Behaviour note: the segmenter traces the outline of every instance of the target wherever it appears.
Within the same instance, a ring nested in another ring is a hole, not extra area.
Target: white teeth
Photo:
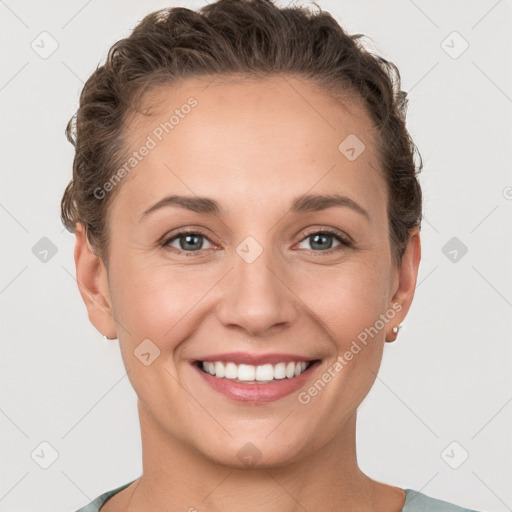
[[[230,362],[225,365],[225,378],[232,379],[236,379],[238,371],[237,367],[234,363]]]
[[[238,364],[238,369],[237,376],[239,380],[244,381],[250,381],[255,380],[256,369],[257,368],[251,365],[240,364],[239,366]]]
[[[295,369],[295,363],[291,362],[289,362],[286,367],[286,377],[288,378],[290,378],[294,377]]]
[[[220,362],[216,362],[215,365],[215,375],[221,378],[225,376],[225,369],[224,365]]]
[[[219,378],[225,378],[239,381],[240,382],[267,382],[280,379],[297,377],[305,371],[308,366],[308,362],[281,362],[274,365],[270,364],[266,364],[258,366],[243,364],[237,365],[232,362],[224,363],[220,361],[214,362],[202,362],[202,367],[204,371]]]
[[[297,364],[295,368],[295,372],[294,375],[297,376],[304,372],[306,368],[307,364],[306,362],[301,362]]]
[[[266,365],[257,366],[256,369],[256,380],[261,381],[268,381],[273,380],[274,376],[274,369],[273,365],[269,364],[264,364]]]
[[[282,379],[286,378],[286,363],[282,362],[284,363],[279,363],[274,366],[274,379]]]

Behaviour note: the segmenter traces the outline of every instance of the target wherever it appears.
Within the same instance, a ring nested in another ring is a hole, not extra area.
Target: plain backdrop
[[[511,145],[512,74],[511,69],[511,0],[459,1],[324,1],[317,4],[334,15],[349,32],[370,35],[372,49],[398,65],[402,75],[402,88],[409,93],[408,127],[425,160],[421,179],[425,197],[425,216],[422,229],[423,253],[415,301],[396,343],[386,345],[382,366],[375,385],[359,409],[357,440],[359,465],[370,477],[478,510],[500,512],[512,509],[512,439],[511,316],[512,300],[510,223],[512,206]],[[117,341],[105,342],[89,321],[75,279],[73,255],[74,238],[60,223],[59,201],[70,178],[73,150],[63,134],[67,121],[75,111],[83,83],[105,57],[108,49],[149,12],[175,4],[198,9],[205,1],[109,0],[31,1],[0,0],[0,130],[1,189],[0,193],[1,257],[0,273],[1,339],[0,374],[0,511],[72,512],[102,493],[138,477],[141,472],[141,446],[135,394],[124,371]]]

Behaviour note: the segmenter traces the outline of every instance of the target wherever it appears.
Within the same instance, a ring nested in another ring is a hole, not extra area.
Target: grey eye
[[[319,232],[319,233],[310,234],[301,241],[301,244],[307,241],[311,242],[310,243],[310,248],[313,250],[330,250],[333,246],[333,239],[338,239],[338,245],[342,244],[340,238],[334,234],[328,233]],[[309,248],[305,247],[307,249]]]
[[[199,233],[192,233],[181,233],[171,238],[167,241],[165,245],[169,245],[174,248],[178,250],[190,252],[195,252],[205,248],[204,245],[204,241],[210,243],[207,238],[203,235]],[[177,241],[178,246],[174,245]]]

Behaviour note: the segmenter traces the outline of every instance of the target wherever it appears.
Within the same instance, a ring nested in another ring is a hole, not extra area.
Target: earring
[[[393,327],[392,331],[394,334],[398,334],[398,333],[402,326],[402,324],[398,324],[400,325]]]

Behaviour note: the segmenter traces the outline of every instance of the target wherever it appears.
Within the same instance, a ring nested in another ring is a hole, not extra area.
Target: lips
[[[320,360],[292,354],[275,354],[257,355],[245,353],[229,353],[203,357],[192,361],[193,366],[207,384],[215,390],[234,400],[248,402],[267,402],[276,400],[290,394],[302,387],[316,367],[320,364]]]
[[[310,362],[316,359],[293,354],[261,354],[261,355],[237,352],[233,352],[231,353],[225,353],[208,356],[199,357],[192,362],[197,363],[198,361],[205,362],[215,362],[219,361],[224,362],[231,362],[237,365],[243,364],[257,366],[267,364],[276,364],[282,362]]]

